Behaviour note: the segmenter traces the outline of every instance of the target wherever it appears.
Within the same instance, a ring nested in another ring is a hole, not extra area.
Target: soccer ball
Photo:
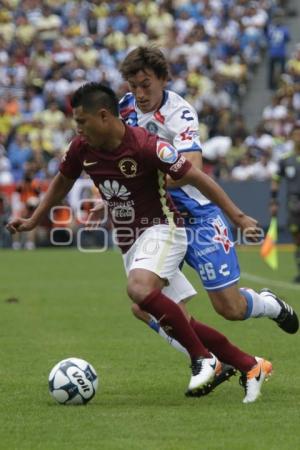
[[[59,404],[74,405],[85,404],[93,398],[96,392],[98,385],[98,377],[96,372],[92,365],[82,359],[72,357],[61,361],[54,366],[49,375],[49,389],[50,393]]]

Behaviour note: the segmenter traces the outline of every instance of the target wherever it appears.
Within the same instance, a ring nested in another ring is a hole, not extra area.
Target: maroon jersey
[[[83,170],[91,177],[95,185],[99,190],[102,197],[107,203],[110,216],[117,234],[118,243],[122,251],[126,252],[138,237],[145,229],[158,224],[171,224],[182,225],[180,216],[166,191],[165,174],[168,173],[173,179],[179,179],[190,169],[191,164],[168,143],[149,133],[143,128],[137,127],[133,128],[126,125],[125,134],[120,146],[112,151],[108,151],[104,149],[95,149],[88,145],[84,139],[79,136],[74,138],[60,165],[60,172],[68,178],[77,179]]]

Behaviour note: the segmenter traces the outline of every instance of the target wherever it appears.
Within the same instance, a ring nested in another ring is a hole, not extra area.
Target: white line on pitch
[[[273,286],[285,288],[292,290],[299,291],[300,289],[300,285],[295,284],[287,282],[275,280],[270,279],[254,275],[246,272],[242,272],[240,277],[250,281],[256,282],[263,285],[268,286]]]

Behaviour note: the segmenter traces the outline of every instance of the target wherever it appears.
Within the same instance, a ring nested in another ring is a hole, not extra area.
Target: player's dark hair
[[[151,46],[140,46],[130,52],[123,61],[120,67],[120,71],[124,79],[124,80],[128,80],[131,76],[135,76],[139,71],[144,71],[148,69],[153,71],[157,78],[165,80],[169,78],[169,70],[167,61],[163,53],[157,47]]]
[[[114,91],[108,87],[99,83],[91,82],[83,85],[75,91],[71,99],[71,104],[72,108],[82,106],[84,110],[91,112],[95,112],[100,108],[104,108],[110,111],[114,116],[119,117],[119,112],[118,99]]]

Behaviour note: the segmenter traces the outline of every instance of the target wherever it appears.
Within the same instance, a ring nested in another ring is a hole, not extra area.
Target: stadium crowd
[[[0,16],[0,245],[8,245],[4,225],[10,215],[29,214],[36,205],[47,184],[57,171],[60,159],[74,133],[69,96],[86,81],[100,81],[109,85],[121,96],[128,90],[119,73],[119,64],[129,51],[139,45],[154,44],[162,48],[169,60],[171,76],[169,88],[184,96],[197,110],[200,121],[206,171],[217,178],[239,180],[253,179],[266,180],[275,172],[279,156],[290,149],[289,133],[300,112],[300,47],[297,46],[278,82],[271,104],[264,109],[262,118],[254,133],[250,135],[240,110],[240,104],[253,73],[270,46],[270,28],[275,25],[274,17],[285,12],[286,2],[273,0],[254,1],[238,0],[160,0],[87,1],[45,0],[1,0]],[[58,224],[71,223],[74,228],[81,227],[80,219],[68,216],[68,210],[60,209]],[[70,199],[71,207],[88,192],[90,198],[94,195],[89,183],[83,179],[82,190]],[[35,234],[26,238],[25,244],[17,240],[13,243],[14,249],[24,245],[33,249],[38,238]],[[45,229],[39,232],[39,242],[46,242],[51,224],[45,220]],[[89,205],[83,205],[85,211]]]

